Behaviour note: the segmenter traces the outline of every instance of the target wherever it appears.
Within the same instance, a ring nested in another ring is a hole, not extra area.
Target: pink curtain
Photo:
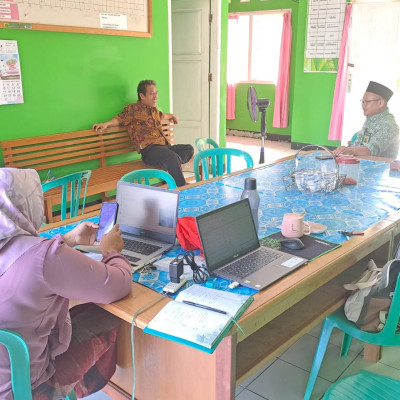
[[[275,95],[275,100],[273,120],[273,127],[278,128],[284,128],[288,126],[289,90],[290,60],[292,37],[291,16],[291,12],[285,12],[283,18],[283,24],[281,46],[280,53],[279,72]]]
[[[227,84],[227,105],[226,118],[229,120],[234,120],[235,118],[235,84]]]
[[[352,5],[347,3],[346,7],[345,18],[340,49],[338,70],[336,80],[330,124],[328,139],[333,140],[341,140],[342,137],[343,121],[345,100],[347,79],[349,44],[351,22],[352,18]]]
[[[229,82],[229,76],[228,78],[227,89],[226,102],[227,100],[226,107],[226,119],[229,120],[233,120],[236,118],[235,115],[235,83]],[[233,14],[229,14],[228,17],[229,20],[233,20],[238,21],[238,16]],[[230,29],[234,28],[234,25],[230,24]],[[228,37],[228,40],[233,40],[231,39],[235,36]]]

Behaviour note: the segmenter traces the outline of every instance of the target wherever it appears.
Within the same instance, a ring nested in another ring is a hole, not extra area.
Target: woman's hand
[[[96,231],[98,225],[91,222],[85,221],[77,226],[72,230],[66,234],[62,236],[63,240],[67,243],[68,246],[73,247],[77,245],[93,245],[95,241]]]
[[[101,238],[100,243],[101,253],[102,251],[103,256],[112,251],[115,251],[120,252],[124,248],[124,244],[123,240],[121,236],[121,231],[119,228],[119,224],[115,224],[113,228],[106,234]]]

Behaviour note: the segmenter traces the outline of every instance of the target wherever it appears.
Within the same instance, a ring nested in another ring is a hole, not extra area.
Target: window
[[[229,15],[228,28],[228,41],[227,74],[228,83],[247,82],[273,83],[276,84],[278,75],[283,18],[283,11],[276,12],[271,11],[259,13],[237,13]]]

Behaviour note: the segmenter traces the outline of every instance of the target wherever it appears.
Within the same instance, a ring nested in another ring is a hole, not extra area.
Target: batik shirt
[[[357,133],[357,137],[351,147],[365,146],[369,149],[372,156],[376,156],[392,158],[396,158],[399,147],[399,128],[393,115],[386,110],[381,113],[366,117],[366,120],[361,131]]]
[[[167,145],[168,142],[162,133],[162,127],[161,120],[163,113],[159,111],[156,107],[150,107],[145,105],[140,101],[136,102],[138,103],[130,104],[124,107],[123,111],[115,117],[120,121],[120,126],[127,127],[128,133],[136,151],[139,152],[150,144]]]

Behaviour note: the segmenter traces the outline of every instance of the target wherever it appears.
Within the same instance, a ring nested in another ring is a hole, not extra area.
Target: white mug
[[[303,214],[297,213],[286,213],[283,218],[282,227],[281,231],[283,236],[289,238],[299,238],[306,234],[306,235],[310,234],[311,230],[309,223],[304,221]]]

